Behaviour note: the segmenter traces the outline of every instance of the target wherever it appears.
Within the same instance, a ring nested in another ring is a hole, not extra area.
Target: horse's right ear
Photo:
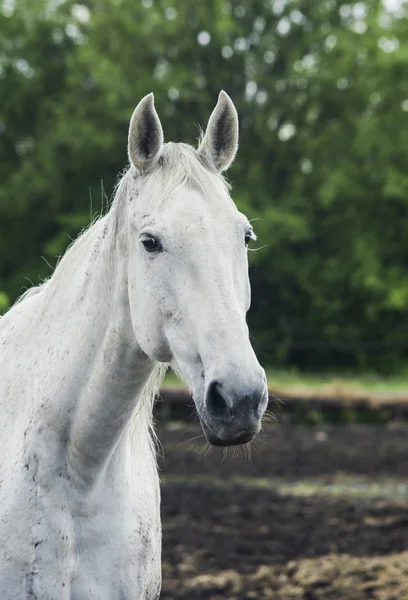
[[[130,123],[128,142],[128,153],[130,161],[140,174],[152,168],[156,165],[160,155],[163,144],[163,132],[160,120],[154,106],[154,97],[152,92],[141,100],[137,106],[132,116]]]

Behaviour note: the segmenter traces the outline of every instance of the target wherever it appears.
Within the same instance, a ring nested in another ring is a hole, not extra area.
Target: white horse
[[[246,246],[254,234],[249,221],[235,207],[221,173],[233,160],[238,144],[238,122],[235,108],[229,97],[222,91],[198,150],[180,143],[163,143],[162,128],[150,93],[139,103],[131,119],[128,146],[130,167],[119,182],[110,212],[91,226],[68,250],[47,282],[28,292],[0,321],[0,600],[145,600],[159,597],[161,581],[161,538],[159,485],[152,428],[153,397],[166,367],[169,363],[190,386],[206,438],[216,446],[249,442],[258,431],[267,402],[266,378],[250,344],[245,317],[250,301]]]

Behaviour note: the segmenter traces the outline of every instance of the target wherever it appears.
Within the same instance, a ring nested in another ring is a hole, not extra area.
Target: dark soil
[[[269,598],[275,600],[360,600],[364,599],[391,600],[408,600],[408,497],[382,497],[382,484],[391,481],[405,489],[408,466],[408,428],[404,426],[372,427],[368,426],[315,428],[303,426],[271,427],[252,452],[252,459],[225,457],[215,449],[203,457],[204,439],[187,440],[201,433],[195,426],[169,424],[158,429],[166,459],[160,461],[162,473],[163,571],[162,600],[231,599]],[[349,495],[343,490],[342,495],[333,495],[330,485],[338,479],[378,483],[378,495]],[[296,484],[303,481],[323,483],[323,493],[308,492],[304,495],[280,493],[281,486]]]

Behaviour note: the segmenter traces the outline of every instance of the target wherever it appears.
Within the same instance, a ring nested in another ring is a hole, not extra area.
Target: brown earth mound
[[[269,430],[250,462],[246,459],[223,459],[223,454],[215,451],[204,457],[201,449],[204,445],[200,439],[185,443],[188,438],[200,434],[198,429],[184,426],[175,430],[173,425],[158,432],[165,450],[162,462],[163,572],[162,600],[230,599],[269,598],[273,600],[361,600],[369,598],[380,600],[408,600],[408,498],[404,487],[408,464],[408,431],[406,427],[328,427],[321,429],[302,427],[282,427]],[[339,479],[346,481],[374,482],[378,487],[374,495],[347,495],[347,484],[338,496],[331,488],[331,484]],[[306,491],[306,495],[279,493],[280,486],[296,485],[304,480],[323,483],[323,494]],[[398,501],[386,495],[390,480],[404,489]]]

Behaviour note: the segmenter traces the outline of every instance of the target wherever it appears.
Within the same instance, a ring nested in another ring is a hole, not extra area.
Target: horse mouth
[[[209,443],[214,446],[223,447],[242,445],[251,441],[259,431],[258,426],[255,431],[254,428],[246,430],[240,430],[232,432],[226,432],[224,431],[222,435],[216,433],[201,419],[201,425],[206,438]]]

